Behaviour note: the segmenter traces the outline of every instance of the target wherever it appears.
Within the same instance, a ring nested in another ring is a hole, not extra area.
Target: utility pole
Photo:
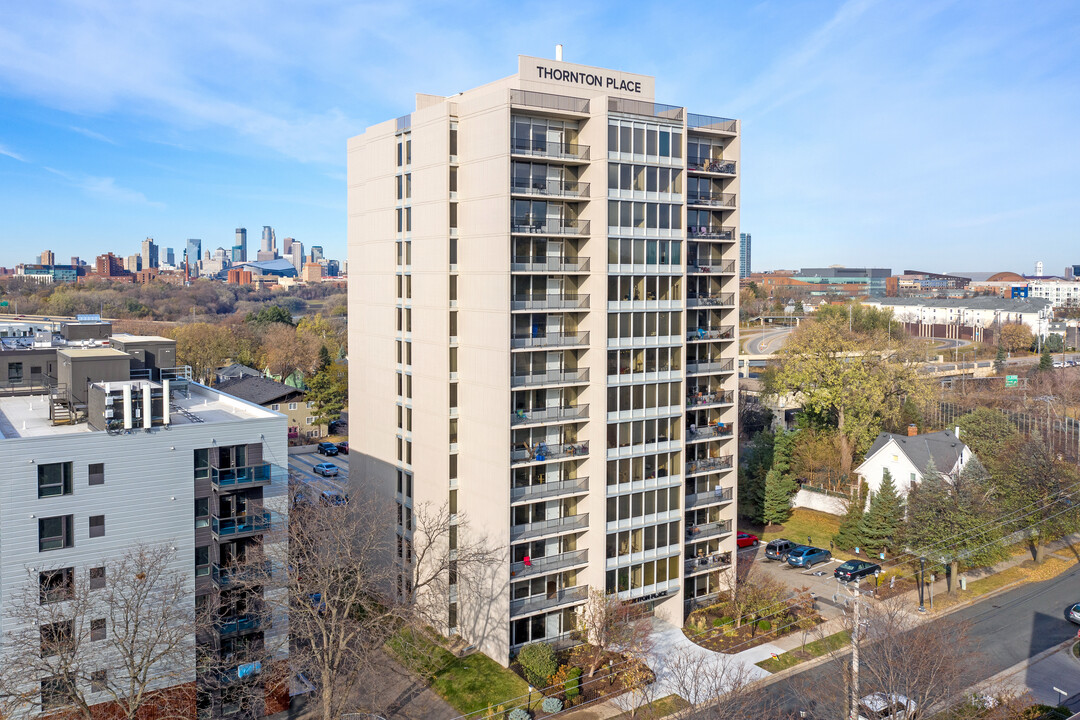
[[[927,612],[924,605],[925,583],[925,558],[920,557],[919,596],[919,612]]]
[[[860,578],[855,578],[855,585],[853,611],[852,644],[852,667],[851,690],[851,706],[849,720],[859,720],[859,642],[860,620],[860,592],[859,588]]]

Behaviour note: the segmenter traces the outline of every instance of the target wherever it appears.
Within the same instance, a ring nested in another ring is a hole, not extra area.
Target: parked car
[[[737,547],[741,548],[755,546],[759,544],[759,538],[755,535],[748,533],[739,532],[737,535]]]
[[[881,569],[880,565],[866,561],[856,559],[843,562],[834,572],[834,577],[843,582],[848,582],[854,579],[876,574],[880,573]]]
[[[1071,606],[1068,610],[1066,615],[1068,620],[1076,624],[1080,624],[1080,602]]]
[[[798,544],[786,539],[778,539],[768,542],[765,548],[765,557],[771,560],[786,561],[789,552],[799,546]]]
[[[347,429],[347,425],[346,421],[338,419],[340,420],[331,421],[328,426],[328,432],[332,435],[343,433]]]
[[[348,502],[348,496],[344,493],[335,489],[330,489],[322,491],[320,499],[323,503],[329,505],[346,505]]]
[[[917,715],[915,702],[899,694],[888,694],[881,692],[876,692],[862,698],[859,702],[859,709],[858,716],[859,720],[914,720]]]
[[[316,464],[313,468],[313,472],[323,476],[334,476],[338,475],[339,469],[335,464],[327,462]]]
[[[328,442],[322,442],[317,445],[316,452],[326,456],[336,456],[339,452],[337,447],[334,443]]]
[[[788,564],[794,567],[800,567],[811,568],[815,565],[831,560],[831,552],[823,549],[809,546],[799,546],[789,552],[787,559]]]
[[[336,448],[340,454],[348,454],[349,449],[349,445],[348,441],[344,441],[337,443]]]

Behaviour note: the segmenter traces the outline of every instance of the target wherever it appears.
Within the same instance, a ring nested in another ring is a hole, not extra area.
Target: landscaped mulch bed
[[[773,641],[788,634],[805,631],[825,621],[817,612],[804,606],[790,608],[786,614],[772,616],[765,621],[765,625],[747,620],[737,629],[732,618],[733,613],[727,603],[721,603],[696,611],[691,616],[692,622],[684,626],[684,634],[698,645],[717,652],[738,652]]]
[[[571,656],[571,651],[565,650],[557,653],[559,665],[582,667],[583,672],[580,678],[580,693],[572,701],[572,705],[568,704],[565,693],[560,687],[542,688],[544,697],[556,697],[563,701],[566,708],[574,707],[604,698],[610,699],[622,694],[628,690],[624,682],[624,677],[627,666],[625,657],[617,653],[605,653],[602,665],[596,671],[592,678],[588,678],[588,666],[583,667]],[[515,660],[509,669],[527,681],[524,670]],[[539,702],[533,705],[533,717],[538,720],[547,716],[539,707]],[[651,671],[647,671],[651,677]]]

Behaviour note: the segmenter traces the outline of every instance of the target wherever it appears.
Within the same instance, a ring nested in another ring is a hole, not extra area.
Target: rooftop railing
[[[528,410],[524,409],[519,409],[511,413],[511,426],[537,423],[584,419],[588,418],[589,404],[563,406],[542,408]]]
[[[690,129],[705,130],[709,130],[728,133],[737,133],[737,121],[733,119],[705,115],[693,113],[689,113],[687,119],[687,127]]]
[[[612,112],[629,114],[660,118],[681,122],[684,116],[685,111],[683,107],[618,97],[609,97],[608,110]]]
[[[583,113],[589,113],[589,99],[541,92],[512,89],[508,92],[510,104],[534,107],[550,110]]]
[[[511,387],[530,387],[554,384],[585,383],[589,378],[589,368],[581,368],[576,370],[548,371],[543,373],[525,374],[515,374],[511,376]]]
[[[515,138],[511,138],[511,153],[519,155],[569,161],[588,161],[590,157],[590,146],[573,143],[553,141],[540,138]]]
[[[577,586],[577,587],[560,590],[554,592],[511,601],[510,606],[511,616],[527,614],[544,610],[573,602],[585,601],[588,597],[588,586]]]
[[[588,477],[580,477],[572,479],[521,486],[511,487],[511,502],[516,502],[524,500],[539,500],[547,497],[584,492],[588,490]]]
[[[515,194],[521,194],[539,196],[587,197],[589,193],[589,183],[576,181],[556,180],[532,180],[514,179],[511,184],[511,192]]]
[[[552,218],[544,218],[534,219],[527,217],[513,217],[512,222],[512,233],[519,234],[564,235],[588,235],[590,224],[587,220]]]

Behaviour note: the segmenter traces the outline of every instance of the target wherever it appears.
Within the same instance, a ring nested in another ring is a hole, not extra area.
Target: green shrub
[[[766,632],[772,630],[772,626],[771,621],[764,619],[758,621],[757,626],[760,631]]]
[[[522,708],[515,708],[509,712],[509,717],[508,715],[509,720],[530,720],[531,716],[529,712]]]
[[[733,623],[734,619],[730,616],[725,615],[719,619],[720,625],[727,625]]]
[[[567,674],[567,679],[564,684],[565,695],[568,702],[577,698],[581,692],[581,679],[583,672],[582,668],[578,667],[572,667]]]
[[[563,709],[563,703],[559,698],[553,697],[545,697],[541,705],[543,711],[549,714],[561,712]]]
[[[713,627],[717,628],[721,626],[722,622],[720,618],[715,618],[712,623]]]
[[[546,686],[548,679],[557,672],[558,664],[555,653],[550,644],[542,642],[538,642],[524,646],[518,656],[518,661],[525,672],[527,681],[534,687],[542,687]]]

